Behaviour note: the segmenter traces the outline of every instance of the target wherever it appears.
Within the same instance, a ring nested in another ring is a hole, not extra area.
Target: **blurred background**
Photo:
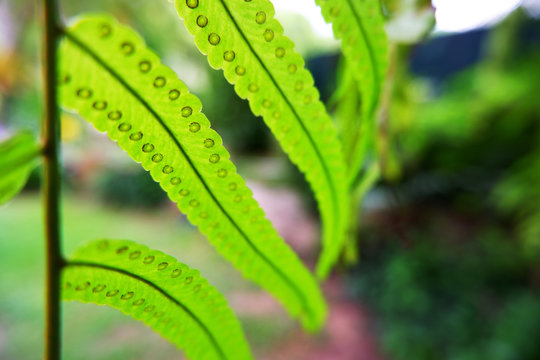
[[[227,298],[241,320],[257,359],[432,360],[540,360],[540,0],[515,0],[389,0],[384,3],[391,54],[386,97],[381,106],[385,121],[385,156],[382,176],[358,210],[358,264],[339,268],[323,287],[330,305],[330,319],[322,334],[306,336],[271,297],[246,281],[224,261],[166,198],[158,185],[105,136],[71,113],[62,114],[64,181],[63,225],[65,253],[70,254],[78,245],[95,238],[126,238],[157,248],[200,270]],[[314,266],[319,248],[317,207],[303,177],[289,162],[260,118],[253,117],[246,102],[239,99],[220,73],[210,69],[204,56],[198,52],[170,2],[135,0],[61,1],[65,21],[83,12],[109,12],[141,33],[149,45],[201,99],[206,113],[271,221],[309,267]],[[43,288],[44,248],[40,185],[40,169],[35,171],[23,193],[0,209],[0,359],[41,359],[43,332]],[[23,128],[39,134],[42,111],[40,69],[40,9],[34,0],[0,1],[0,141]],[[64,303],[64,359],[182,359],[182,353],[141,324],[112,309],[88,304]],[[329,100],[336,89],[340,63],[339,47],[313,0],[275,1],[277,16],[312,71],[324,102]]]

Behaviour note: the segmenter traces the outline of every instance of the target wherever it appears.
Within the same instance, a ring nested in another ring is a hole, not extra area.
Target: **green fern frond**
[[[337,39],[341,39],[341,48],[347,60],[346,67],[350,76],[355,79],[360,92],[361,102],[361,112],[356,117],[362,119],[355,125],[349,127],[347,136],[351,141],[347,141],[353,146],[346,150],[347,158],[349,186],[354,190],[356,186],[369,151],[375,151],[376,111],[381,93],[388,65],[388,42],[384,28],[384,21],[379,0],[315,0],[321,8],[325,21],[332,24],[334,35]]]
[[[348,62],[357,81],[362,97],[363,115],[369,117],[373,117],[377,107],[388,64],[388,43],[384,27],[384,23],[379,0],[314,0],[321,8],[325,21],[332,24],[335,37],[341,40],[342,51],[349,61]]]
[[[331,99],[333,107],[333,115],[339,125],[339,129],[349,173],[349,188],[352,195],[358,191],[359,182],[362,182],[367,168],[373,165],[372,163],[377,161],[377,153],[376,149],[377,137],[377,128],[375,118],[363,115],[362,103],[362,96],[358,87],[358,83],[354,76],[354,72],[346,58],[343,58],[339,68],[338,79],[339,84]]]
[[[31,172],[38,165],[38,157],[40,153],[39,147],[32,133],[22,132],[0,143],[0,205],[6,202],[18,194],[22,189],[26,183]]]
[[[115,240],[96,240],[78,249],[70,261],[65,265],[62,276],[62,295],[64,300],[73,300],[111,306],[136,319],[142,321],[181,349],[184,349],[188,357],[194,359],[253,359],[240,324],[224,298],[206,279],[202,278],[197,270],[191,269],[170,256],[131,241]]]
[[[360,130],[365,127],[366,119],[362,115],[362,108],[361,93],[358,87],[358,84],[354,77],[354,73],[352,69],[349,65],[346,58],[342,58],[338,70],[338,85],[330,101],[330,105],[333,111],[333,115],[339,128],[338,128],[343,146],[344,156],[346,162],[349,168],[355,156],[356,146]]]
[[[63,32],[65,37],[61,45],[61,101],[65,108],[75,110],[114,140],[136,161],[140,163],[162,187],[168,195],[219,251],[249,278],[274,295],[292,315],[300,318],[306,328],[313,330],[320,328],[326,316],[326,305],[315,279],[281,238],[266,217],[232,163],[219,135],[211,129],[209,121],[201,111],[201,103],[176,76],[173,71],[163,65],[155,54],[147,49],[142,39],[130,29],[105,16],[89,16]]]
[[[242,98],[247,98],[253,113],[262,117],[292,161],[304,172],[318,202],[323,225],[323,249],[317,268],[317,274],[321,277],[326,276],[337,259],[344,237],[347,218],[345,170],[341,147],[336,132],[316,89],[312,75],[304,68],[304,60],[294,49],[294,43],[284,36],[282,26],[274,17],[274,8],[269,0],[176,0],[175,6],[187,29],[191,32],[200,51],[207,55],[210,65],[217,69],[223,69],[225,78],[233,84],[238,95]]]

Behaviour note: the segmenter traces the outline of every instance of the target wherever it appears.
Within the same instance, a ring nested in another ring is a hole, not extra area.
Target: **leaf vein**
[[[372,73],[374,80],[374,86],[375,88],[373,92],[376,94],[378,94],[380,90],[379,82],[380,82],[378,65],[375,57],[374,50],[369,37],[366,31],[362,21],[356,9],[352,4],[351,0],[345,0],[350,8],[355,20],[357,23],[365,42],[368,53],[369,58],[373,69]],[[369,113],[371,114],[374,110],[376,102],[374,99],[370,105]]]
[[[227,211],[223,207],[202,176],[193,162],[187,154],[185,150],[176,138],[170,129],[159,115],[143,97],[136,91],[113,69],[103,60],[74,35],[64,29],[61,29],[62,33],[71,41],[90,56],[97,62],[125,87],[152,115],[164,129],[184,156],[200,181],[216,205],[224,215],[238,231],[255,253],[259,255],[288,285],[298,297],[305,308],[311,308],[310,303],[303,294],[288,276],[267,257],[251,240]]]
[[[250,43],[238,24],[237,20],[234,17],[224,0],[220,0],[226,12],[227,12],[236,28],[244,41],[257,60],[259,62],[282,97],[287,105],[291,110],[307,137],[315,152],[321,164],[327,181],[331,190],[332,198],[334,205],[334,213],[338,203],[335,186],[324,158],[321,153],[316,143],[307,129],[302,119],[270,71],[262,59]]]
[[[186,312],[202,329],[215,347],[221,358],[227,359],[224,352],[211,332],[205,324],[185,305],[165,290],[151,281],[141,276],[122,269],[102,264],[83,261],[70,261],[64,267],[86,267],[97,268],[111,271],[125,275],[144,283],[159,292]]]

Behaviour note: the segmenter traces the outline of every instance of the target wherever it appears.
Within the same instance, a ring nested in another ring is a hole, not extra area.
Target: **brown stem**
[[[45,346],[44,360],[59,360],[61,356],[61,316],[60,293],[60,278],[63,262],[61,253],[60,234],[60,189],[61,183],[59,150],[60,146],[60,131],[59,112],[57,102],[57,47],[59,38],[57,30],[59,22],[58,4],[57,0],[43,0],[44,24],[44,36],[43,41],[44,51],[43,62],[45,118],[43,124],[44,188],[44,204],[47,263],[46,268],[46,301]]]

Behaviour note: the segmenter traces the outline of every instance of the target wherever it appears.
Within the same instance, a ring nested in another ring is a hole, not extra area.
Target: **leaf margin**
[[[121,311],[125,314],[143,322],[186,353],[191,358],[207,358],[203,349],[197,348],[195,335],[190,334],[183,338],[175,339],[176,327],[180,333],[186,333],[191,328],[184,323],[191,318],[196,325],[200,326],[209,338],[208,343],[215,347],[213,359],[252,359],[246,339],[240,324],[221,293],[195,270],[162,252],[128,240],[98,239],[79,247],[69,261],[65,263],[62,272],[62,300],[73,300],[101,305],[107,305]],[[151,295],[152,290],[164,296],[157,296],[168,300],[186,313],[187,317],[181,321],[173,317],[167,312],[171,305],[153,303],[152,299],[157,301],[155,295]],[[117,285],[109,289],[110,283]],[[171,327],[166,327],[170,324],[176,325]]]
[[[264,213],[252,198],[251,192],[237,173],[235,167],[229,160],[229,153],[223,148],[221,139],[217,133],[209,128],[209,121],[200,111],[202,106],[197,98],[189,93],[188,89],[171,70],[162,65],[157,56],[147,48],[142,38],[129,28],[120,24],[109,15],[89,14],[74,21],[74,26],[81,26],[86,21],[92,21],[109,26],[104,32],[121,30],[125,36],[130,32],[129,43],[136,48],[145,51],[145,55],[154,63],[154,69],[159,69],[166,72],[168,84],[174,84],[180,93],[178,99],[190,98],[186,100],[191,107],[188,118],[195,119],[200,127],[196,132],[211,134],[211,138],[215,140],[212,146],[221,161],[227,161],[227,179],[233,177],[235,181],[235,190],[245,198],[249,197],[249,206],[253,204],[251,214],[252,218],[259,216],[258,224],[267,231],[261,239],[253,238],[256,243],[266,254],[270,251],[288,271],[286,275],[283,269],[278,268],[280,276],[290,285],[292,290],[299,299],[293,301],[289,293],[279,293],[275,278],[265,279],[257,278],[259,269],[253,269],[253,265],[245,263],[242,257],[246,253],[235,249],[235,245],[231,243],[225,247],[225,233],[211,234],[215,227],[202,227],[201,223],[205,220],[200,217],[201,212],[194,213],[193,202],[183,201],[178,192],[170,193],[174,187],[164,177],[160,168],[153,167],[152,161],[147,157],[142,158],[139,147],[136,152],[128,147],[129,140],[120,137],[118,130],[114,129],[108,134],[111,139],[118,141],[119,145],[136,161],[141,163],[144,167],[169,195],[172,200],[178,203],[181,211],[187,214],[189,220],[197,226],[226,258],[242,270],[244,276],[253,280],[275,296],[287,309],[295,317],[300,317],[305,328],[312,331],[319,329],[322,325],[326,316],[326,307],[321,291],[311,275],[292,251],[279,236],[268,220],[264,217]],[[92,110],[90,104],[82,105],[76,104],[66,105],[63,95],[63,101],[65,109],[75,109],[96,126],[98,130],[103,131],[107,130],[106,126],[93,118]],[[64,76],[63,81],[64,86],[66,80],[72,81]],[[64,30],[65,36],[69,37],[68,30]],[[184,133],[192,135],[188,131],[184,129]],[[96,31],[101,31],[105,28],[101,27]],[[120,47],[128,43],[124,41]],[[175,136],[169,131],[169,136]],[[230,204],[235,205],[230,198]],[[283,284],[279,289],[283,290]],[[187,140],[189,145],[189,139],[186,135]]]
[[[294,43],[283,34],[284,30],[278,20],[274,18],[275,11],[271,2],[267,0],[246,1],[234,0],[222,0],[211,2],[200,0],[175,0],[175,7],[200,51],[207,56],[210,66],[216,69],[223,69],[224,77],[233,85],[238,96],[249,101],[250,108],[255,115],[262,117],[290,159],[305,175],[318,203],[322,221],[322,249],[316,271],[318,277],[324,280],[338,259],[340,249],[344,241],[348,218],[346,176],[341,145],[337,137],[337,132],[319,97],[318,91],[301,55],[294,51]],[[226,58],[229,53],[235,54],[232,58]]]
[[[4,141],[0,143],[0,205],[9,201],[19,193],[27,182],[31,172],[39,163],[38,159],[41,152],[41,148],[37,143],[33,134],[28,131],[23,131],[16,134]]]

